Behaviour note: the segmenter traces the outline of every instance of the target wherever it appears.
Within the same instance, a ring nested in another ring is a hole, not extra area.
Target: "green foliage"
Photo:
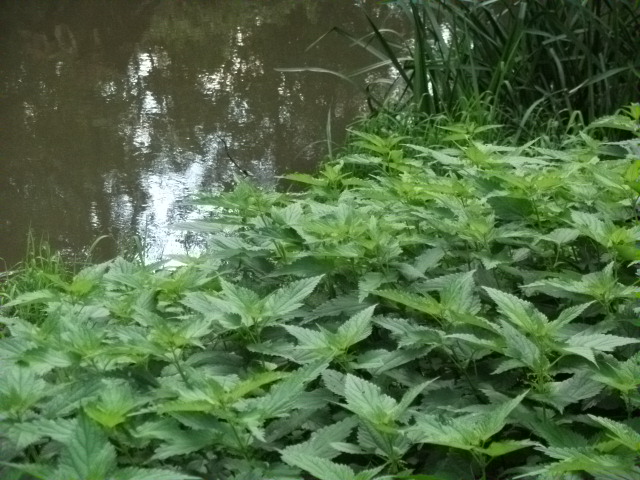
[[[637,53],[640,16],[637,0],[557,0],[551,5],[543,0],[465,0],[453,2],[446,0],[394,0],[390,3],[407,18],[404,31],[379,27],[365,14],[372,34],[361,39],[338,27],[332,30],[375,57],[373,65],[347,74],[319,68],[301,68],[288,70],[332,73],[356,85],[363,74],[370,80],[374,71],[394,72],[391,78],[377,78],[365,90],[373,110],[404,111],[408,105],[418,112],[434,115],[445,115],[451,119],[465,116],[467,128],[472,125],[491,128],[491,124],[504,124],[511,133],[533,137],[566,125],[570,128],[612,113],[621,106],[637,100],[638,73],[640,66]],[[600,119],[601,125],[621,124],[619,116]],[[627,129],[637,127],[627,122]]]
[[[291,174],[286,178],[308,185],[301,193],[279,194],[241,183],[234,191],[199,201],[218,207],[214,216],[182,226],[208,234],[208,252],[171,270],[118,259],[11,291],[1,311],[0,321],[8,333],[0,342],[0,477],[13,479],[124,480],[315,478],[322,480],[364,480],[402,478],[460,480],[528,478],[586,480],[639,478],[640,430],[638,425],[640,369],[637,272],[637,146],[630,142],[605,144],[590,137],[593,128],[611,128],[612,120],[588,129],[563,148],[493,145],[468,136],[451,141],[449,147],[425,146],[414,138],[372,132],[354,133],[350,152],[323,166],[318,176]]]

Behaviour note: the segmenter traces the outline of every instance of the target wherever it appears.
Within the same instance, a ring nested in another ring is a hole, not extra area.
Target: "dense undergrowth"
[[[408,106],[428,115],[444,115],[448,120],[463,114],[480,125],[501,124],[504,132],[526,139],[549,134],[560,140],[566,127],[582,127],[626,104],[637,101],[640,70],[640,58],[637,53],[640,40],[640,3],[636,0],[459,0],[388,0],[389,4],[407,20],[405,28],[391,29],[366,17],[371,27],[371,34],[360,38],[339,27],[331,31],[346,38],[345,46],[360,47],[376,60],[370,66],[349,72],[339,72],[326,68],[290,68],[284,70],[332,73],[358,86],[363,79],[367,84],[365,90],[371,110],[404,111]]]
[[[439,2],[401,2],[414,24],[414,38],[406,41],[373,25],[370,39],[352,39],[379,57],[379,66],[395,67],[401,86],[393,80],[379,103],[381,113],[395,100],[400,113],[378,115],[357,126],[341,156],[324,163],[317,175],[289,174],[286,178],[303,186],[302,190],[282,194],[244,182],[223,196],[201,196],[198,202],[212,207],[212,216],[181,227],[207,235],[210,243],[204,256],[178,258],[181,266],[168,268],[122,257],[75,272],[45,246],[32,245],[32,254],[15,273],[0,278],[0,479],[5,480],[84,480],[279,479],[368,480],[411,476],[425,480],[637,480],[640,476],[640,342],[638,264],[640,176],[640,105],[582,128],[580,118],[591,119],[637,97],[637,1],[556,2],[524,1]],[[611,132],[623,132],[635,141],[604,141]],[[514,137],[537,139],[518,144]]]
[[[638,142],[606,143],[596,139],[599,127],[614,126],[637,131],[638,111],[631,108],[626,116],[606,118],[559,148],[548,148],[532,143],[515,147],[481,142],[481,131],[441,130],[440,143],[368,129],[353,133],[347,152],[324,165],[318,175],[290,174],[285,177],[309,187],[298,193],[268,192],[245,182],[222,196],[202,196],[198,202],[216,207],[213,216],[183,227],[206,233],[211,242],[205,256],[183,259],[180,268],[160,269],[120,258],[86,268],[73,276],[54,270],[37,277],[38,283],[15,283],[1,312],[6,335],[0,344],[0,478],[4,479],[88,480],[279,479],[362,480],[419,473],[439,480],[508,479],[640,479],[640,426],[638,422],[640,371],[637,271],[639,231],[636,206],[640,191]]]

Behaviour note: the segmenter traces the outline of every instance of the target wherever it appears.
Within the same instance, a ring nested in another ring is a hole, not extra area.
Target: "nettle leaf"
[[[256,293],[246,288],[232,284],[220,278],[220,280],[223,296],[222,298],[226,301],[231,308],[229,310],[244,316],[254,316],[260,313],[261,299]]]
[[[324,317],[333,317],[343,314],[352,315],[360,311],[369,304],[366,300],[361,303],[355,295],[344,295],[329,300],[320,305],[316,308],[310,314],[306,316],[306,320],[310,321]]]
[[[640,453],[640,434],[629,426],[619,422],[607,418],[591,415],[587,415],[593,420],[598,423],[606,429],[611,437],[622,445],[637,453]]]
[[[526,392],[517,397],[482,413],[475,413],[454,418],[441,419],[434,415],[422,415],[416,416],[416,425],[407,429],[417,443],[426,443],[446,446],[459,449],[477,451],[482,448],[491,437],[499,432],[506,424],[507,418],[526,396]]]
[[[611,226],[610,221],[608,224],[601,220],[597,215],[581,211],[572,211],[571,216],[572,222],[575,227],[580,233],[593,239],[599,243],[606,245],[608,238],[608,234]]]
[[[84,376],[80,376],[68,383],[60,383],[51,389],[51,397],[39,407],[43,415],[49,417],[58,417],[65,416],[75,411],[83,404],[90,401],[98,396],[103,387],[101,379],[94,375],[88,375]]]
[[[289,377],[273,386],[268,393],[254,400],[252,399],[251,406],[258,412],[260,417],[264,419],[272,418],[291,413],[290,411],[301,406],[296,404],[307,384],[317,378],[327,367],[327,363],[323,361],[319,361],[305,366],[292,373]]]
[[[355,474],[351,468],[345,465],[335,463],[327,459],[318,457],[303,453],[297,452],[293,450],[285,450],[282,454],[282,459],[289,464],[297,467],[307,472],[319,480],[354,480]]]
[[[613,388],[627,395],[632,392],[637,391],[638,385],[640,385],[640,354],[636,354],[623,363],[612,357],[607,357],[605,361],[599,363],[599,371],[591,377],[597,381]]]
[[[50,290],[38,290],[36,291],[26,292],[17,296],[14,300],[10,301],[3,305],[4,308],[8,308],[12,307],[43,303],[47,303],[56,299],[60,296],[54,292]]]
[[[392,398],[387,395],[382,393],[381,389],[376,385],[353,375],[347,374],[345,378],[344,389],[344,396],[347,402],[346,407],[362,418],[370,421],[375,424],[390,424],[394,419],[394,412],[397,406],[397,402]]]
[[[220,298],[214,297],[203,292],[188,292],[181,301],[182,304],[191,309],[206,316],[214,315],[214,314],[222,312],[229,312],[230,308],[222,306]]]
[[[287,377],[288,373],[281,371],[266,371],[264,372],[257,372],[235,384],[229,390],[224,393],[224,398],[225,402],[231,403],[244,397],[268,384]]]
[[[444,257],[445,253],[443,249],[437,247],[425,251],[416,258],[414,263],[414,267],[419,271],[423,273],[434,268],[438,266],[440,262]]]
[[[494,351],[501,351],[500,345],[495,339],[491,338],[481,338],[475,335],[471,334],[451,334],[446,336],[446,338],[452,338],[459,339],[474,345]]]
[[[215,441],[220,436],[220,432],[212,429],[204,430],[184,430],[175,428],[171,436],[166,437],[159,447],[155,449],[152,459],[164,460],[172,457],[185,455],[207,448],[211,448]]]
[[[374,305],[354,315],[339,327],[335,335],[334,340],[343,350],[363,340],[370,336],[372,332],[372,327],[371,320],[376,306]]]
[[[636,343],[640,343],[640,340],[608,334],[596,334],[582,333],[572,336],[567,340],[567,344],[572,347],[588,348],[595,351],[606,352],[612,352],[615,348]]]
[[[64,443],[64,449],[60,457],[58,470],[70,479],[85,480],[103,480],[116,468],[116,452],[114,447],[108,442],[105,434],[87,417],[80,415],[74,430],[70,437]]]
[[[300,202],[296,202],[288,205],[284,208],[280,208],[272,207],[272,218],[279,220],[289,227],[294,227],[300,224],[303,218],[303,210],[302,206]]]
[[[424,296],[398,290],[378,290],[374,293],[379,296],[398,303],[427,314],[438,317],[442,314],[442,309],[438,301],[429,296]]]
[[[15,473],[17,472],[21,472],[41,480],[63,480],[54,467],[50,465],[34,464],[28,464],[24,463],[20,464],[0,461],[0,465],[3,464],[15,470],[10,473],[17,474],[14,476],[10,474],[9,479],[20,480],[24,478],[22,473]],[[5,474],[4,470],[0,470],[0,473]]]
[[[199,480],[202,478],[169,470],[157,469],[147,469],[132,467],[118,470],[110,476],[109,480]]]
[[[593,302],[590,302],[566,308],[558,315],[556,319],[550,322],[550,326],[552,330],[556,331],[560,331],[564,327],[577,318],[589,307],[593,304]]]
[[[323,277],[323,275],[314,277],[298,280],[278,290],[267,297],[265,301],[264,308],[265,315],[277,317],[282,317],[296,310],[302,305],[302,301],[311,294]]]
[[[565,228],[558,228],[547,234],[541,237],[542,239],[547,240],[556,244],[561,245],[568,244],[572,242],[580,235],[579,231],[575,229]]]
[[[344,398],[345,380],[345,375],[335,370],[327,369],[322,374],[322,379],[324,384],[329,391]]]
[[[582,371],[567,379],[559,382],[549,382],[545,386],[548,390],[544,393],[532,393],[531,398],[537,399],[553,406],[562,413],[567,406],[593,397],[599,394],[603,390],[603,385],[593,380],[589,371]]]
[[[512,324],[530,334],[537,335],[544,333],[548,320],[546,316],[540,312],[529,302],[522,300],[515,296],[505,292],[484,286],[484,288],[497,305],[499,310]]]
[[[521,362],[531,369],[535,370],[540,364],[543,358],[542,353],[536,344],[535,344],[515,328],[502,320],[501,325],[501,334],[506,344],[504,354]]]
[[[492,375],[497,375],[514,369],[526,367],[527,365],[520,360],[512,359],[506,359],[508,360],[501,361],[497,367],[492,371]]]
[[[464,313],[475,314],[480,311],[481,306],[479,297],[475,293],[475,285],[474,278],[475,270],[448,276],[447,281],[440,290],[440,302],[443,309],[457,313]]]
[[[358,423],[357,418],[350,416],[339,422],[320,429],[313,433],[310,439],[305,442],[288,447],[282,452],[296,452],[328,459],[332,459],[339,455],[340,451],[333,447],[333,444],[343,442],[352,432]]]
[[[389,282],[390,280],[387,276],[381,273],[375,272],[369,272],[362,276],[358,283],[358,300],[361,302],[369,295],[377,289],[383,284]]]
[[[377,317],[374,322],[381,327],[390,331],[400,347],[404,347],[428,345],[443,345],[445,342],[445,332],[420,325],[416,325],[407,320],[397,318],[383,317]]]
[[[444,256],[445,254],[441,248],[434,248],[427,250],[414,259],[413,264],[400,262],[400,263],[393,264],[406,279],[412,281],[422,278],[425,278],[425,272],[436,267]]]
[[[287,174],[282,176],[282,178],[307,184],[316,186],[325,187],[328,183],[328,179],[318,178],[308,174],[298,173],[293,173],[291,174]]]
[[[283,325],[282,327],[291,335],[295,337],[298,340],[299,344],[298,348],[307,349],[329,349],[328,335],[324,332],[318,331],[292,325]]]
[[[22,449],[47,437],[61,443],[65,443],[75,430],[77,422],[77,418],[69,419],[60,418],[58,419],[51,419],[39,418],[29,422],[24,422],[7,425],[2,434],[11,441],[17,448]]]
[[[334,334],[325,330],[318,331],[290,325],[282,325],[285,330],[299,341],[297,349],[308,352],[308,354],[297,357],[299,361],[306,362],[321,359],[325,359],[329,360],[344,353],[353,345],[367,338],[372,333],[371,319],[375,306],[371,306],[353,316],[339,327]]]
[[[539,445],[539,443],[531,440],[506,440],[502,441],[497,441],[490,443],[488,447],[475,449],[479,452],[493,458],[501,456],[521,449]]]
[[[396,349],[398,350],[391,351],[382,349],[370,350],[358,355],[356,361],[350,363],[349,366],[355,369],[363,369],[368,371],[373,376],[379,375],[420,358],[428,355],[432,347],[426,347]]]
[[[552,279],[539,281],[530,283],[521,288],[532,291],[541,291],[549,295],[560,298],[567,297],[567,293],[572,294],[576,294],[588,296],[606,305],[615,300],[633,298],[640,292],[640,288],[632,286],[627,286],[619,283],[614,274],[614,263],[612,262],[605,267],[602,271],[592,273],[585,275],[579,280],[558,280]]]
[[[3,369],[3,373],[0,376],[0,412],[7,412],[13,414],[19,414],[27,410],[35,405],[49,393],[50,388],[46,382],[27,367],[11,366]]]
[[[319,480],[373,480],[383,468],[382,466],[361,471],[356,474],[351,468],[345,465],[335,463],[329,460],[302,453],[292,452],[285,452],[282,456],[284,461],[309,473]]]
[[[541,468],[530,471],[527,476],[552,474],[557,475],[572,472],[585,472],[596,475],[602,475],[606,478],[613,480],[632,480],[639,477],[640,469],[634,465],[634,458],[630,458],[619,455],[607,455],[601,453],[593,447],[581,447],[577,448],[565,447],[538,447],[538,450],[559,461],[551,464],[545,465]]]
[[[111,382],[105,381],[103,384],[103,389],[100,395],[99,400],[85,407],[85,413],[95,421],[104,426],[112,428],[126,421],[127,417],[131,411],[147,400],[137,395],[131,387],[126,382]]]
[[[410,406],[415,400],[424,390],[427,386],[434,382],[434,381],[438,379],[433,379],[418,384],[408,389],[400,401],[395,409],[394,414],[397,418],[398,417],[407,411]]]
[[[589,440],[572,429],[572,424],[562,425],[558,423],[562,417],[552,416],[546,409],[541,412],[536,414],[530,411],[525,412],[518,417],[518,421],[527,426],[534,434],[543,439],[551,446],[560,447],[583,447],[589,445]]]

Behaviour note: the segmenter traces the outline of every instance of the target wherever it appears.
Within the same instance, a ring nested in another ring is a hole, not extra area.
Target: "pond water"
[[[234,161],[265,185],[273,185],[281,172],[313,170],[326,152],[326,124],[330,115],[333,142],[341,142],[346,125],[364,110],[364,100],[355,88],[334,76],[315,73],[282,73],[276,67],[320,66],[349,72],[373,62],[373,58],[338,35],[329,35],[317,46],[304,50],[334,25],[356,33],[367,33],[366,20],[357,0],[94,0],[3,0],[0,4],[0,256],[9,267],[24,255],[28,230],[47,236],[55,248],[78,252],[104,234],[110,237],[100,243],[102,256],[113,255],[123,240],[139,234],[144,240],[149,258],[185,252],[189,240],[167,226],[194,215],[184,201],[198,191],[219,191],[231,184],[236,170],[224,149],[224,140]],[[390,9],[377,0],[364,3],[371,16],[384,23]]]

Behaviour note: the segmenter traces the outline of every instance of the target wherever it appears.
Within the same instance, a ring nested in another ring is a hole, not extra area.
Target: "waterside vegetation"
[[[363,38],[336,27],[328,34],[337,34],[345,38],[350,46],[362,48],[376,60],[370,66],[349,72],[340,72],[327,68],[291,68],[286,70],[330,73],[357,85],[361,77],[368,81],[364,91],[373,111],[405,111],[409,108],[428,115],[443,115],[450,119],[465,115],[478,125],[502,124],[501,139],[508,135],[528,139],[552,132],[556,140],[575,126],[579,129],[627,104],[637,101],[639,93],[640,57],[637,52],[640,41],[640,3],[636,0],[563,0],[550,3],[544,0],[423,1],[397,0],[388,3],[404,13],[406,27],[401,31],[383,27],[367,17],[372,32]],[[394,73],[390,78],[384,73],[390,70]],[[311,47],[322,44],[322,38]]]
[[[404,107],[355,124],[344,151],[323,163],[316,175],[289,173],[283,179],[304,186],[287,192],[266,190],[244,180],[224,195],[201,194],[195,201],[211,208],[211,216],[178,227],[207,236],[205,255],[176,257],[170,269],[123,256],[70,273],[56,256],[35,255],[16,276],[2,283],[0,311],[0,477],[4,480],[171,480],[256,479],[385,480],[408,477],[424,480],[632,480],[640,478],[640,342],[638,264],[640,176],[640,105],[632,104],[568,133],[517,141],[512,124],[502,127],[454,112],[421,113],[423,96]],[[524,106],[515,98],[500,95],[500,111]],[[423,4],[407,4],[411,13]]]

